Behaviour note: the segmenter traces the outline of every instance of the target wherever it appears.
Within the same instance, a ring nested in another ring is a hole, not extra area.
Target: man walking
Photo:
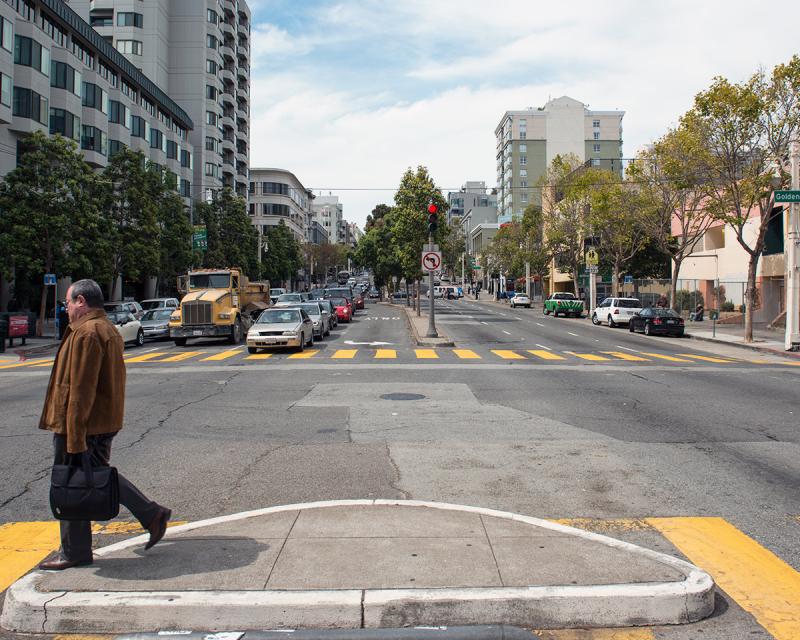
[[[53,432],[54,464],[69,464],[72,455],[88,451],[93,466],[109,466],[112,439],[123,425],[126,372],[123,356],[124,343],[120,334],[108,320],[103,309],[103,293],[96,282],[86,279],[75,282],[68,290],[66,304],[69,322],[54,363],[39,427]],[[163,537],[172,511],[146,498],[132,483],[119,474],[119,501],[133,514],[151,535],[144,549],[149,549]],[[93,564],[91,525],[90,521],[61,521],[61,558],[40,563],[39,569],[58,570]]]

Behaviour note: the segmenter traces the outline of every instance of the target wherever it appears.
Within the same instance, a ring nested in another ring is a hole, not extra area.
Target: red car
[[[363,294],[359,292],[354,292],[354,297],[353,301],[356,309],[364,309],[365,305],[364,301]]]
[[[346,298],[331,298],[330,300],[335,309],[336,314],[339,322],[350,322],[352,318],[352,307]]]

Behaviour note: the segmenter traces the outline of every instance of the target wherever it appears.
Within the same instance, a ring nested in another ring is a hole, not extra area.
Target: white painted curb
[[[290,591],[267,591],[39,592],[35,586],[44,573],[32,572],[15,583],[7,592],[0,626],[13,631],[46,633],[121,633],[169,630],[234,631],[249,628],[343,628],[439,625],[504,624],[543,628],[602,627],[676,624],[694,622],[710,615],[714,607],[715,586],[709,574],[682,560],[609,537],[536,518],[483,508],[412,500],[342,500],[278,506],[219,517],[170,528],[164,538],[209,526],[282,512],[348,506],[379,506],[420,507],[474,513],[534,525],[649,558],[684,573],[684,580],[672,582],[587,586],[520,587],[510,588],[320,590]],[[96,550],[98,558],[120,550],[144,544],[149,536],[145,534]]]

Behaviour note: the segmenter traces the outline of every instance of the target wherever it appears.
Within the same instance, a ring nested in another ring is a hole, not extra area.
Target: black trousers
[[[92,538],[90,521],[66,521],[60,520],[61,548],[64,559],[72,561],[92,560]],[[128,509],[146,530],[158,512],[159,505],[145,497],[138,488],[120,474],[119,483],[120,503]],[[96,467],[109,466],[112,440],[116,433],[91,435],[86,438],[91,464]],[[54,464],[80,464],[80,457],[67,453],[66,436],[54,433]]]

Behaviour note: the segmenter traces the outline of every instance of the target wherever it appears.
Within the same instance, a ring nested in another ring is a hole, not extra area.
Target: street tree
[[[670,131],[649,148],[642,151],[628,169],[627,175],[631,182],[635,182],[640,190],[643,213],[639,219],[644,225],[653,245],[671,260],[670,306],[675,307],[677,284],[684,259],[695,251],[699,243],[715,219],[707,205],[709,185],[704,167],[708,164],[709,158],[700,132],[692,125],[691,121],[687,121]]]
[[[264,237],[268,249],[262,254],[261,277],[268,280],[275,286],[282,286],[287,282],[293,281],[298,271],[303,265],[303,256],[301,247],[294,235],[281,219],[277,225],[270,227]]]
[[[366,218],[365,229],[365,233],[371,229],[377,222],[385,217],[392,209],[389,205],[383,204],[378,204]]]
[[[449,224],[445,224],[441,240],[442,261],[444,267],[447,268],[454,278],[461,264],[462,258],[466,250],[466,245],[463,230],[459,222],[454,221]]]
[[[375,285],[380,288],[392,281],[392,277],[401,277],[401,267],[392,238],[392,222],[393,212],[389,212],[386,216],[376,221],[369,230],[360,239],[354,251],[354,259],[357,264],[368,267],[372,272]]]
[[[788,63],[776,66],[770,74],[761,69],[745,82],[733,83],[722,77],[716,78],[709,88],[696,96],[693,107],[683,118],[683,122],[699,131],[710,159],[705,170],[713,188],[709,190],[709,208],[715,218],[730,226],[749,258],[745,302],[745,342],[753,342],[753,313],[759,302],[756,278],[758,262],[764,249],[767,230],[772,219],[782,214],[782,209],[775,206],[774,190],[789,185],[789,142],[800,134],[800,56],[795,55]]]
[[[259,278],[258,255],[258,233],[251,223],[247,213],[245,201],[228,188],[224,188],[218,196],[209,202],[195,202],[195,219],[202,225],[206,226],[208,248],[200,258],[205,268],[240,267],[251,279]]]
[[[103,187],[98,177],[84,160],[73,141],[58,135],[49,137],[40,132],[36,132],[24,139],[16,168],[9,172],[0,185],[0,265],[6,278],[40,284],[44,273],[54,273],[59,277],[73,274],[94,275],[93,256],[102,255],[109,229],[104,223],[97,205]],[[47,287],[41,287],[40,322],[45,318],[47,300]]]
[[[157,221],[159,233],[159,239],[158,244],[160,253],[158,290],[165,294],[175,290],[177,276],[186,272],[191,266],[193,262],[192,245],[192,227],[190,223],[189,213],[182,198],[171,186],[171,180],[165,175],[166,187],[158,203]]]
[[[544,240],[542,208],[535,204],[530,204],[525,210],[521,219],[515,219],[503,226],[494,237],[488,248],[489,262],[500,270],[518,276],[526,272],[526,263],[532,277],[542,279],[548,272],[551,259],[548,247]]]

